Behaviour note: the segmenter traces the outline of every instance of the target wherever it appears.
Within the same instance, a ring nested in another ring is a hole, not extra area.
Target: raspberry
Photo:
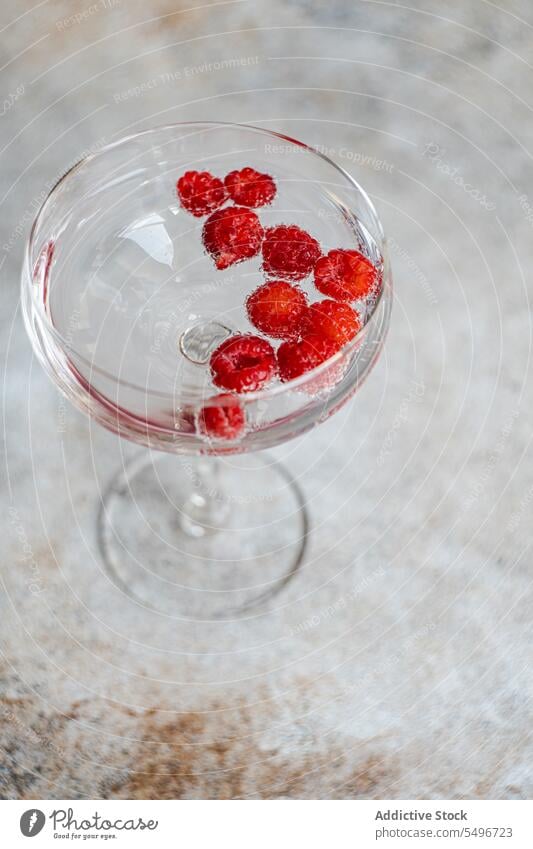
[[[257,391],[276,374],[276,363],[275,352],[268,341],[257,336],[249,334],[235,335],[224,341],[211,355],[210,364],[213,381],[217,386],[237,392]]]
[[[224,184],[226,189],[233,201],[237,204],[248,207],[260,207],[271,203],[276,193],[276,186],[273,178],[267,174],[261,173],[250,167],[246,167],[239,171],[232,171],[225,177]]]
[[[256,214],[247,208],[233,206],[218,210],[208,217],[204,225],[202,237],[206,249],[215,261],[216,267],[220,270],[225,269],[231,265],[252,257],[259,252],[263,236],[263,229]]]
[[[307,310],[307,297],[301,289],[284,281],[270,281],[261,286],[248,297],[246,304],[248,315],[252,324],[265,334],[276,338],[287,339],[293,339],[298,337],[300,323]]]
[[[315,285],[320,292],[338,301],[351,301],[363,298],[370,294],[378,283],[378,271],[370,261],[359,252],[354,250],[338,249],[330,251],[326,256],[320,258],[316,264],[314,271]]]
[[[226,189],[222,181],[208,172],[188,171],[176,182],[177,193],[183,207],[197,217],[209,214],[218,208],[227,198]]]
[[[263,268],[266,273],[272,275],[278,275],[293,280],[299,280],[308,276],[319,257],[321,252],[318,242],[308,233],[295,225],[279,225],[266,230],[263,245]]]
[[[230,394],[225,394],[209,399],[199,413],[198,422],[200,432],[207,437],[218,439],[234,439],[240,436],[245,428],[245,413],[243,408],[236,398]]]
[[[352,339],[360,328],[360,321],[356,312],[346,303],[329,300],[324,300],[311,305],[303,319],[301,326],[303,334],[310,333],[326,337],[336,344],[339,349]]]
[[[280,345],[277,354],[280,379],[285,382],[296,378],[316,367],[335,354],[339,347],[331,340],[324,336],[309,333],[297,342],[285,342]]]

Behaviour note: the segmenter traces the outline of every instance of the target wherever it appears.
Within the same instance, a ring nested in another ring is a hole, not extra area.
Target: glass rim
[[[214,121],[189,121],[163,124],[123,136],[82,157],[63,174],[50,189],[34,217],[25,246],[23,270],[23,285],[29,285],[31,301],[46,329],[46,333],[52,336],[62,351],[70,352],[90,368],[90,375],[94,372],[123,386],[141,392],[144,396],[175,399],[175,393],[147,389],[147,387],[132,383],[96,365],[78,352],[64,335],[57,330],[46,311],[42,300],[36,298],[33,285],[32,258],[38,226],[52,200],[62,185],[75,173],[94,160],[102,157],[111,150],[134,140],[168,130],[195,129],[202,131],[221,128],[230,128],[249,131],[282,140],[303,149],[307,153],[321,159],[330,166],[360,194],[373,217],[378,230],[379,246],[383,264],[382,284],[372,306],[371,314],[352,339],[327,360],[296,378],[252,392],[233,393],[241,402],[262,400],[290,390],[302,388],[313,382],[357,347],[367,334],[376,317],[385,290],[391,286],[387,242],[380,219],[373,203],[366,191],[350,173],[319,150],[288,135],[261,127],[234,122]],[[194,404],[201,400],[216,404],[218,397],[194,396],[190,393],[182,393],[183,404]],[[213,387],[213,393],[227,394],[228,390]]]

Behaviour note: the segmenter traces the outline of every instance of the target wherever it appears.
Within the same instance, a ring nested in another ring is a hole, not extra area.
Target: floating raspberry
[[[279,373],[281,380],[285,382],[296,378],[318,366],[336,353],[339,346],[331,340],[324,336],[309,333],[297,342],[285,342],[280,345],[277,354]]]
[[[259,252],[263,236],[263,229],[256,214],[247,208],[231,206],[218,210],[208,217],[204,225],[202,237],[206,249],[213,258],[218,269],[222,270],[234,264],[254,256]]]
[[[315,285],[320,292],[338,301],[351,301],[363,298],[370,294],[377,287],[379,280],[379,275],[377,270],[371,262],[359,252],[355,250],[335,249],[319,259],[315,266],[314,273]]]
[[[202,434],[213,439],[236,439],[242,434],[245,428],[245,413],[243,408],[236,398],[230,394],[225,394],[209,399],[199,413],[198,420],[199,429]]]
[[[326,337],[336,344],[339,349],[352,339],[360,328],[360,321],[356,312],[346,303],[330,300],[324,300],[310,305],[302,322],[301,328],[304,335],[310,333]]]
[[[278,275],[293,280],[299,280],[307,277],[320,256],[321,252],[318,242],[308,233],[296,225],[281,225],[267,229],[263,243],[263,270],[270,275]]]
[[[248,297],[246,305],[249,318],[253,325],[267,335],[277,338],[286,339],[294,339],[298,336],[300,323],[307,310],[307,297],[301,289],[285,281],[270,281],[261,286]]]
[[[260,207],[271,203],[276,193],[276,185],[274,180],[269,174],[261,173],[250,167],[246,167],[239,171],[237,170],[231,172],[225,177],[224,184],[227,191],[232,199],[236,204],[248,207]]]
[[[232,336],[221,344],[211,355],[210,364],[213,381],[217,386],[237,392],[244,392],[257,391],[275,375],[277,369],[276,364],[275,352],[268,341],[260,337],[249,334]]]
[[[188,171],[178,180],[176,186],[178,196],[183,207],[195,216],[200,217],[208,214],[220,207],[227,197],[227,191],[222,181],[208,172]]]

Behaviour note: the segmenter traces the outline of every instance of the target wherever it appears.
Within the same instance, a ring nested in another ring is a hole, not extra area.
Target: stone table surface
[[[533,9],[527,0],[443,4],[434,0],[342,2],[228,0],[224,2],[109,0],[6,1],[2,4],[0,261],[2,278],[3,532],[0,610],[0,796],[4,798],[531,798],[533,791],[531,636],[532,605],[531,554],[533,491],[531,437],[531,266],[533,258]],[[319,145],[364,184],[375,202],[389,237],[396,286],[392,326],[382,359],[357,397],[329,422],[277,450],[305,489],[313,528],[305,568],[272,610],[228,623],[184,622],[145,611],[110,585],[98,557],[94,525],[102,487],[131,447],[64,406],[32,355],[20,317],[18,283],[23,246],[33,216],[48,187],[83,154],[129,132],[160,123],[207,118],[259,124]]]

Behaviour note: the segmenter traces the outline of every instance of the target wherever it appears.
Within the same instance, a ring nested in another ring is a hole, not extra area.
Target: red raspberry
[[[276,186],[273,178],[269,174],[261,173],[250,167],[246,167],[239,171],[232,171],[225,177],[224,184],[226,189],[233,201],[237,204],[248,207],[260,207],[271,203],[276,193]]]
[[[213,381],[217,386],[237,392],[244,392],[257,391],[276,374],[276,363],[275,352],[268,341],[260,337],[249,334],[233,336],[223,342],[211,355],[210,364]]]
[[[337,352],[339,346],[326,337],[313,334],[308,334],[297,342],[285,342],[280,345],[277,354],[280,379],[285,382],[296,378],[318,366]]]
[[[307,232],[295,225],[279,225],[266,230],[263,245],[263,270],[270,275],[278,275],[293,280],[299,280],[308,276],[319,257],[321,252],[318,242]]]
[[[246,304],[248,315],[252,324],[265,334],[276,338],[287,339],[294,339],[298,337],[300,323],[307,310],[307,297],[301,289],[284,281],[270,281],[261,286],[248,297]]]
[[[240,436],[245,428],[245,411],[236,398],[230,394],[224,394],[209,399],[199,413],[198,422],[200,432],[204,435],[216,439],[234,439]]]
[[[220,270],[225,269],[231,265],[252,257],[259,252],[263,236],[263,229],[256,214],[247,208],[231,206],[218,210],[208,217],[204,225],[202,237],[206,249],[215,261],[216,267]]]
[[[176,185],[177,193],[183,207],[197,217],[209,214],[218,208],[227,198],[226,189],[222,181],[208,172],[188,171],[178,180]]]
[[[358,315],[348,304],[331,300],[323,300],[310,306],[302,322],[301,328],[303,334],[309,333],[324,336],[333,341],[339,349],[352,339],[361,327]]]
[[[315,285],[320,292],[338,301],[351,301],[363,298],[370,294],[377,284],[379,275],[377,270],[371,262],[359,252],[355,250],[335,249],[319,259],[314,270]]]

